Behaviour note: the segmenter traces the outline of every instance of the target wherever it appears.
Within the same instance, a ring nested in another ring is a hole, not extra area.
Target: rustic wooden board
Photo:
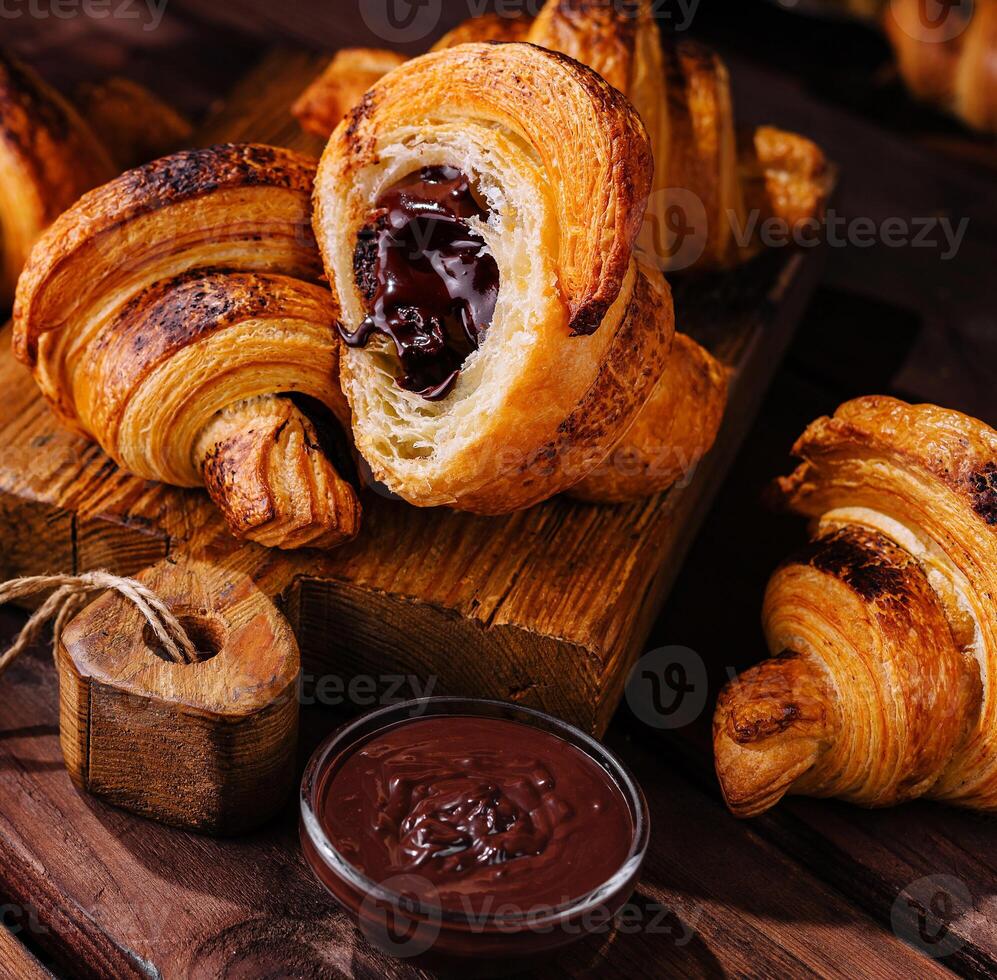
[[[712,497],[755,411],[815,280],[819,257],[782,250],[721,278],[699,280],[677,289],[679,326],[709,346],[734,372],[728,420],[717,446],[683,489],[627,507],[597,507],[560,499],[512,516],[488,520],[443,510],[421,511],[367,492],[363,530],[357,542],[329,554],[267,555],[255,546],[236,546],[203,494],[149,484],[121,473],[96,447],[60,429],[36,393],[27,372],[11,358],[8,336],[0,333],[0,387],[8,407],[0,422],[0,572],[6,575],[101,567],[129,574],[167,556],[202,552],[248,572],[283,603],[300,638],[307,673],[410,673],[437,679],[435,690],[500,697],[544,708],[597,732],[604,731],[622,692],[623,683]],[[279,142],[305,151],[318,149],[290,118],[287,106],[325,62],[320,56],[278,50],[247,78],[201,134],[202,143],[225,138]]]
[[[334,977],[378,978],[427,976],[374,952],[312,878],[297,847],[296,814],[291,806],[267,830],[236,841],[217,841],[161,827],[77,793],[62,766],[57,733],[57,685],[50,657],[40,652],[15,665],[5,680],[19,696],[4,700],[0,724],[0,899],[22,907],[28,927],[18,937],[71,978]],[[650,853],[626,931],[593,936],[535,975],[543,979],[582,976],[682,977],[781,976],[945,977],[950,974],[906,945],[747,826],[733,821],[718,802],[693,788],[661,757],[619,738],[614,743],[644,784],[655,824]],[[304,710],[300,763],[337,720],[329,710],[311,706]],[[11,617],[0,616],[0,642],[9,637]]]

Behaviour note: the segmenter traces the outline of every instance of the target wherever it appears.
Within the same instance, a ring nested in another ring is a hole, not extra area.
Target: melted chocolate
[[[319,818],[336,850],[372,880],[382,882],[402,874],[424,880],[425,898],[446,908],[472,912],[505,904],[523,912],[558,906],[587,894],[610,879],[623,866],[633,842],[634,824],[628,803],[608,773],[582,751],[550,733],[515,722],[485,717],[460,716],[411,720],[381,730],[358,748],[350,748],[332,765],[320,792]]]
[[[450,392],[468,355],[479,346],[481,337],[494,315],[499,283],[498,266],[481,239],[465,222],[473,216],[487,221],[488,212],[474,197],[467,177],[452,167],[426,167],[387,190],[378,200],[376,208],[360,233],[354,255],[354,276],[367,304],[368,315],[354,334],[339,328],[345,342],[352,347],[365,347],[374,331],[392,338],[403,369],[397,383],[429,400],[441,399]]]

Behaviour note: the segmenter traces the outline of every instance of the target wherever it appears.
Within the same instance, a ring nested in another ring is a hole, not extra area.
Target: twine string
[[[163,600],[137,580],[113,575],[106,571],[99,570],[76,575],[51,575],[23,577],[0,584],[0,604],[29,597],[45,591],[54,590],[28,620],[9,649],[0,656],[0,676],[28,648],[37,641],[47,624],[54,619],[53,642],[57,650],[65,625],[84,608],[93,593],[108,590],[116,591],[134,604],[150,626],[171,661],[178,664],[191,664],[197,662],[197,652],[185,629]]]

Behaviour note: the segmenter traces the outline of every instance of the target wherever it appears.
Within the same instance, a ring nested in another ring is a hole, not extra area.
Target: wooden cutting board
[[[196,555],[248,574],[283,607],[299,639],[305,675],[415,676],[434,685],[431,692],[496,697],[546,709],[598,734],[604,731],[623,691],[625,680],[718,486],[732,461],[817,279],[819,254],[778,250],[724,276],[675,283],[678,326],[712,350],[733,372],[728,416],[717,446],[684,487],[631,506],[607,507],[581,504],[562,498],[505,518],[480,518],[443,510],[419,510],[368,491],[362,532],[357,542],[328,554],[271,552],[233,540],[204,494],[144,482],[123,473],[95,446],[59,428],[23,367],[10,355],[9,328],[0,333],[0,575],[103,568],[130,575],[155,562]],[[276,143],[317,154],[322,147],[299,131],[288,106],[325,63],[323,57],[277,50],[236,89],[199,136],[202,144],[226,140]]]

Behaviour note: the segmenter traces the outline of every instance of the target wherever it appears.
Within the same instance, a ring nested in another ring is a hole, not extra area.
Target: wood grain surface
[[[60,763],[57,726],[57,691],[51,659],[40,652],[16,665],[5,682],[20,693],[5,703],[0,728],[0,776],[5,800],[0,818],[0,877],[7,900],[27,908],[33,925],[23,940],[44,949],[70,977],[405,977],[417,974],[373,951],[319,887],[299,855],[295,810],[289,806],[271,828],[235,841],[221,842],[169,829],[115,809],[76,791]],[[762,963],[769,975],[834,975],[835,971],[870,977],[944,976],[946,972],[912,950],[779,849],[727,816],[719,802],[677,777],[667,759],[622,738],[613,739],[644,785],[656,823],[647,870],[627,915],[631,923],[625,931],[594,936],[536,975],[555,978],[584,975],[711,977],[753,974]],[[300,763],[336,721],[327,708],[305,708]]]
[[[8,928],[0,926],[0,976],[20,980],[51,980],[52,974],[43,967],[28,951]]]

